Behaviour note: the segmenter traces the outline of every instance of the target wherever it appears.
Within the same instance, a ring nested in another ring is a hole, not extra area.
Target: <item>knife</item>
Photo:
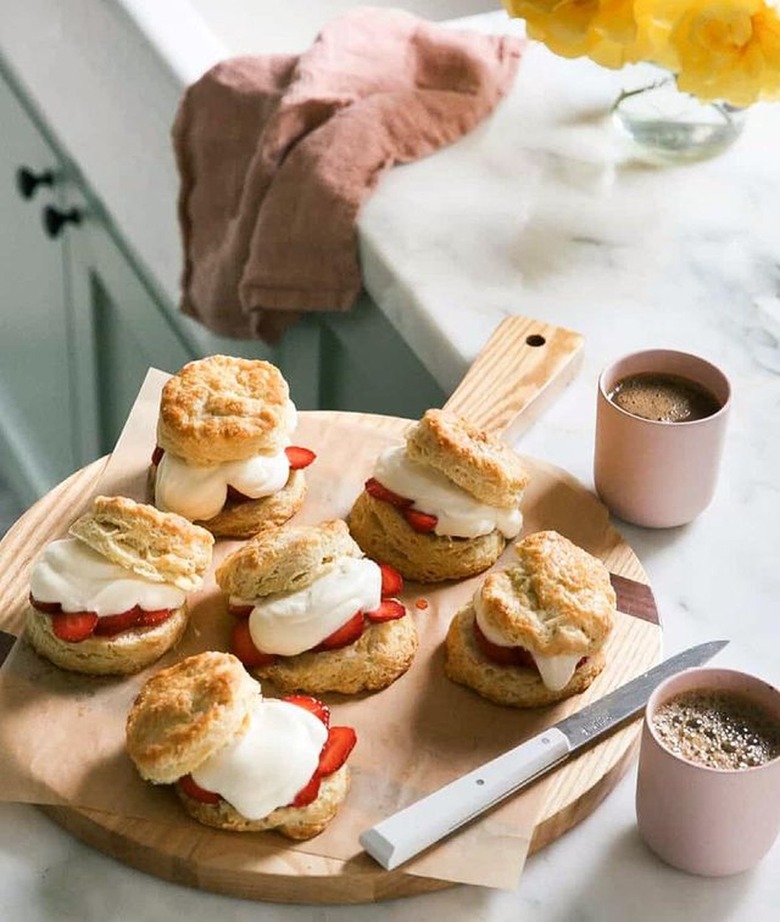
[[[729,642],[722,640],[709,642],[688,649],[672,657],[516,747],[394,814],[361,834],[359,841],[363,848],[385,869],[392,870],[486,811],[637,714],[642,710],[655,687],[664,679],[684,669],[706,663]]]

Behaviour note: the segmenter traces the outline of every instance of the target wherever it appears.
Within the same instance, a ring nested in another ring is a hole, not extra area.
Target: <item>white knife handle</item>
[[[566,757],[570,751],[570,742],[559,729],[551,728],[403,809],[361,834],[359,844],[387,870],[392,870],[499,802]]]

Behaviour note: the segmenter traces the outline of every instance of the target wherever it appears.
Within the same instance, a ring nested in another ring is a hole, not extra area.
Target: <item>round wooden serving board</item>
[[[240,834],[217,831],[192,822],[175,826],[80,808],[44,806],[45,812],[77,838],[135,868],[177,883],[251,899],[294,903],[367,902],[442,889],[451,883],[398,870],[388,873],[361,851],[345,861],[280,846],[277,837],[269,847],[269,834]],[[613,575],[621,612],[632,617],[609,652],[610,665],[599,680],[602,694],[658,663],[662,636],[648,578],[632,550],[610,525],[607,512],[594,495],[559,468],[528,458],[533,480],[522,506],[528,529],[555,528],[603,559]],[[63,534],[71,522],[86,508],[108,462],[104,458],[70,477],[30,509],[10,530],[0,545],[0,629],[16,636],[21,630],[28,587],[29,562],[48,541]],[[588,815],[615,785],[634,755],[639,727],[637,720],[564,765],[542,781],[541,808],[530,845],[531,853],[545,846]],[[343,470],[343,483],[334,489],[332,471],[318,475],[316,463],[310,470],[310,493],[315,521],[330,506],[331,516],[345,514],[344,502],[365,474],[366,460],[358,446],[365,440],[367,454],[383,443],[399,440],[408,421],[367,415],[321,412],[301,414],[301,431],[311,439],[319,434],[327,444],[356,445],[354,470]],[[411,584],[403,599],[417,618],[426,618],[426,612],[413,609],[414,600],[424,595],[434,613],[447,613],[449,598],[456,606],[464,595],[465,584],[443,584],[434,588]],[[498,709],[519,730],[515,744],[523,737],[523,714],[512,709]],[[456,687],[468,707],[497,708],[466,690]],[[572,351],[546,375],[551,380],[570,367]],[[383,693],[365,698],[362,706],[381,705]],[[516,414],[510,413],[493,429],[504,429]],[[494,413],[499,395],[485,405]],[[498,565],[512,562],[509,549]],[[471,401],[472,417],[481,416]],[[479,577],[470,582],[470,593],[478,583]],[[394,693],[402,695],[402,679]],[[310,521],[305,513],[295,521]]]

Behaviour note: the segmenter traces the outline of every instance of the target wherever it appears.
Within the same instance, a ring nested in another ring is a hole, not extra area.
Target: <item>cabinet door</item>
[[[32,197],[24,200],[16,186],[17,169],[25,167],[37,175],[51,170],[60,179],[62,165],[0,74],[0,464],[7,480],[24,503],[31,502],[76,468],[76,440],[72,423],[69,360],[72,333],[65,296],[64,251],[60,241],[49,239],[44,232],[41,217],[45,204],[62,204],[59,184],[38,186]]]
[[[197,351],[174,326],[165,307],[151,290],[130,258],[119,246],[110,232],[106,220],[88,201],[83,206],[84,217],[81,225],[70,238],[71,295],[75,320],[76,346],[73,369],[78,397],[80,452],[84,462],[111,451],[149,367],[174,372],[197,355]]]

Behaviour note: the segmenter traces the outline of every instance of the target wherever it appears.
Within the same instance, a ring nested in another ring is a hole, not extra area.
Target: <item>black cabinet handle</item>
[[[49,170],[37,174],[26,167],[19,167],[16,173],[16,180],[17,188],[21,196],[25,199],[31,199],[39,186],[52,186],[55,180],[54,173]]]
[[[69,223],[77,225],[81,223],[82,218],[82,214],[77,208],[72,208],[68,211],[64,211],[52,206],[46,206],[43,210],[43,222],[45,230],[48,236],[53,239],[59,236],[64,226]]]

